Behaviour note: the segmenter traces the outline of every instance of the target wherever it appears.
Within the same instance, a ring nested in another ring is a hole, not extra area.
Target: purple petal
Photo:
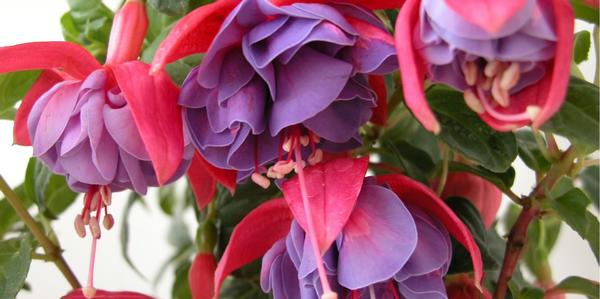
[[[372,113],[371,109],[372,105],[368,102],[355,100],[356,101],[335,101],[328,107],[313,117],[303,122],[306,127],[314,132],[319,136],[336,143],[343,143],[349,140],[355,135],[359,128],[371,118]]]
[[[342,61],[327,56],[305,47],[286,65],[279,65],[277,69],[277,85],[278,93],[274,102],[270,122],[270,130],[272,135],[277,135],[283,128],[299,123],[316,115],[334,101],[346,84],[352,71],[352,65]],[[313,66],[323,66],[318,68]]]
[[[220,75],[220,79],[218,87],[218,95],[219,103],[221,103],[228,98],[233,96],[238,93],[241,89],[249,83],[255,75],[255,72],[251,65],[245,60],[242,51],[237,49],[235,50],[231,50],[227,55],[223,63]]]
[[[90,145],[86,141],[79,149],[79,150],[66,157],[61,157],[60,162],[62,166],[68,175],[76,180],[89,185],[106,185],[110,183],[110,181],[104,178],[94,164],[91,158],[92,152]]]
[[[338,280],[341,285],[350,289],[359,289],[375,283],[390,279],[395,274],[402,269],[416,248],[417,242],[417,232],[415,223],[409,211],[395,194],[387,188],[374,185],[364,185],[354,210],[342,233],[343,238],[339,249]]]
[[[228,129],[239,123],[246,124],[252,128],[252,133],[256,135],[260,134],[264,131],[266,126],[265,117],[266,92],[265,87],[257,75],[254,80],[240,90],[234,95],[227,99],[224,103],[220,104],[214,99],[208,100],[207,113],[209,122],[213,132],[223,132]]]
[[[149,155],[145,147],[131,113],[127,106],[116,109],[106,105],[103,108],[104,123],[109,134],[119,146],[122,149],[137,159],[150,161]]]
[[[138,194],[145,195],[147,191],[148,184],[146,182],[144,173],[143,173],[140,161],[120,148],[119,152],[120,158],[123,164],[128,175],[129,180],[134,189]]]
[[[442,277],[439,273],[434,272],[423,276],[414,277],[399,283],[399,288],[401,293],[405,298],[426,299],[447,299],[446,289]]]
[[[41,106],[43,110],[39,117],[39,121],[31,120],[30,128],[32,131],[35,127],[35,133],[32,134],[33,140],[33,156],[40,156],[49,150],[58,140],[63,133],[67,125],[78,98],[77,96],[80,84],[74,83],[61,85],[46,102],[37,102],[33,107]]]

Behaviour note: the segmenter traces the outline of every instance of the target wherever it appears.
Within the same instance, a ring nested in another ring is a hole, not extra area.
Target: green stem
[[[595,72],[594,81],[595,85],[600,86],[600,40],[599,42],[600,36],[600,31],[598,25],[594,26],[593,35],[593,39],[594,45],[596,52],[596,68]]]
[[[10,205],[11,205],[19,217],[25,224],[43,248],[47,257],[54,263],[69,283],[74,290],[82,287],[62,255],[62,251],[48,238],[35,220],[24,207],[21,203],[22,202],[14,191],[13,191],[0,174],[0,190],[5,196]]]
[[[442,170],[436,192],[436,193],[440,197],[443,192],[447,181],[449,169],[450,153],[450,152],[446,146],[445,145],[442,151],[443,158],[442,163]]]

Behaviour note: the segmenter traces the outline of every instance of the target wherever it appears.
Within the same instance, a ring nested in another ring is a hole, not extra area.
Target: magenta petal
[[[409,211],[395,194],[389,189],[374,185],[364,185],[355,208],[342,232],[343,239],[339,247],[338,280],[341,285],[350,289],[359,289],[389,279],[403,267],[415,250],[417,243],[417,232],[415,223]]]
[[[276,135],[284,128],[301,122],[315,115],[326,108],[329,104],[333,102],[340,93],[350,77],[353,67],[346,62],[329,57],[314,50],[307,48],[301,50],[288,65],[277,67],[277,82],[278,90],[277,97],[273,105],[272,115],[270,121],[270,130],[272,135]],[[315,68],[316,65],[326,65],[328,68]]]
[[[79,89],[80,84],[74,83],[61,85],[44,106],[44,101],[38,101],[34,107],[37,106],[45,107],[40,115],[39,122],[34,127],[29,128],[36,128],[35,133],[32,137],[34,146],[33,151],[33,156],[40,156],[49,150],[58,140],[63,133],[67,125],[72,112],[77,102]]]

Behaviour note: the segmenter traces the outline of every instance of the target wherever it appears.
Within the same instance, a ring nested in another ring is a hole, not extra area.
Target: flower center
[[[320,137],[311,131],[298,126],[294,126],[285,130],[280,139],[279,150],[277,161],[275,164],[267,169],[263,167],[259,166],[258,151],[258,140],[255,140],[254,156],[255,164],[255,171],[250,178],[258,185],[266,189],[270,186],[270,179],[282,179],[287,175],[293,171],[297,163],[301,163],[303,168],[307,161],[309,165],[314,165],[322,161],[323,157],[323,151],[316,146],[320,141]],[[300,149],[307,148],[311,153],[305,163],[300,157],[296,157],[296,161],[292,160],[292,156],[296,147],[300,147]],[[266,177],[262,174],[266,172]]]
[[[92,236],[92,243],[87,285],[83,289],[84,297],[89,298],[94,297],[96,290],[93,284],[93,279],[97,241],[101,236],[101,230],[99,220],[102,216],[102,211],[104,208],[104,217],[102,222],[105,229],[110,230],[114,225],[114,219],[112,215],[108,213],[108,208],[112,201],[112,194],[110,188],[107,186],[91,186],[86,194],[84,198],[84,207],[81,214],[78,214],[75,218],[74,224],[77,234],[83,239],[86,235],[86,227],[87,225]]]
[[[487,113],[497,119],[508,122],[533,121],[538,115],[540,111],[540,107],[536,105],[530,105],[522,112],[517,114],[501,112],[497,108],[506,108],[510,106],[511,102],[510,90],[517,85],[521,77],[521,67],[519,62],[487,61],[482,59],[478,61],[467,61],[463,64],[462,69],[465,80],[469,87],[464,93],[464,99],[469,108],[479,114]]]

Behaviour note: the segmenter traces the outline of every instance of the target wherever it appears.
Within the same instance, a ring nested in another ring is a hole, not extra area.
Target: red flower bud
[[[140,0],[128,0],[122,8],[117,13],[114,19],[109,41],[107,59],[106,64],[113,64],[136,60],[140,54],[148,27],[148,20],[146,12],[146,7],[144,2]]]
[[[205,253],[199,253],[195,258],[190,269],[188,278],[193,299],[210,299],[213,297],[214,281],[214,276],[217,265],[214,255]]]

